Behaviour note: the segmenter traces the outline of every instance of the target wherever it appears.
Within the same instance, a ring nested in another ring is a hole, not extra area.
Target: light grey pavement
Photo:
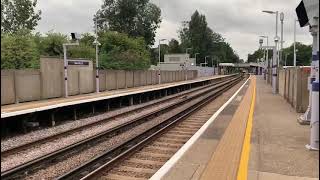
[[[296,120],[299,115],[295,111],[280,95],[273,95],[272,92],[271,86],[266,83],[261,76],[257,76],[257,85],[256,104],[254,114],[249,165],[249,169],[248,180],[312,180],[319,179],[319,151],[310,151],[305,148],[305,145],[309,143],[310,127],[299,125]]]

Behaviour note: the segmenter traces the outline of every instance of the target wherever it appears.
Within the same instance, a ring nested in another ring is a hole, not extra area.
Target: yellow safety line
[[[244,141],[242,149],[241,157],[239,167],[237,176],[237,180],[247,180],[248,171],[248,167],[250,148],[250,143],[252,127],[253,116],[255,104],[256,88],[256,81],[255,76],[253,79],[252,77],[253,89],[253,94],[250,109],[247,123]]]

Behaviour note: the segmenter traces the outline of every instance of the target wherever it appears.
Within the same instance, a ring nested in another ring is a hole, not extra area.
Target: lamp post
[[[217,59],[217,75],[221,74],[220,73],[220,69],[219,62],[220,64],[219,58],[218,56]]]
[[[158,67],[159,65],[158,78],[159,79],[158,82],[160,85],[161,83],[161,71],[160,67],[161,59],[161,41],[165,41],[167,39],[159,39],[159,48],[158,46],[159,52],[159,60],[158,58],[159,62]]]
[[[206,68],[207,65],[207,58],[211,56],[205,56],[205,64],[204,62]]]
[[[283,56],[282,58],[283,54],[282,56],[283,50],[283,42],[284,44],[283,37],[283,28],[284,14],[285,13],[281,12],[280,15],[281,28],[281,32],[280,45],[280,61],[279,61],[278,60],[278,65],[279,67],[279,62],[280,62],[283,64]]]
[[[199,53],[195,53],[195,65],[197,65],[197,55],[201,54]]]
[[[184,65],[185,63],[185,80],[187,80],[188,71],[187,66],[187,62],[189,59],[188,50],[191,50],[193,48],[186,48],[186,55],[188,55],[188,57],[185,62]]]
[[[295,19],[294,22],[294,41],[293,45],[294,53],[294,67],[296,67],[296,22],[299,20]]]
[[[272,71],[272,91],[275,95],[277,92],[277,68],[279,64],[279,60],[278,49],[278,43],[279,39],[278,34],[278,11],[261,11],[263,12],[271,14],[275,14],[276,16],[276,29],[274,41],[275,41],[275,46],[273,54]]]
[[[96,93],[99,93],[100,89],[99,91],[99,63],[98,59],[99,47],[100,43],[98,41],[98,27],[97,25],[98,21],[105,20],[107,19],[105,18],[98,18],[100,19],[95,19],[95,39],[93,43],[95,45],[96,55],[95,53],[96,57]]]
[[[270,65],[268,55],[268,48],[266,48],[265,53],[265,62],[267,66],[266,70],[265,71],[265,75],[267,72],[267,75],[270,67]],[[268,36],[263,35],[259,36],[262,38],[266,38],[267,40],[267,46],[269,46],[268,39],[269,39]],[[269,78],[267,77],[269,76],[265,76],[265,79]]]

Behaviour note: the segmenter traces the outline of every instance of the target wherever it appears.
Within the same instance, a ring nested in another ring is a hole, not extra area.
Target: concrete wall
[[[94,84],[95,78],[95,76],[93,71],[91,70],[82,70],[80,71],[79,72],[79,88],[80,94],[85,94],[95,92],[95,90],[96,88],[94,87],[95,83]]]
[[[130,88],[134,86],[134,72],[132,71],[126,71],[125,75],[126,77],[126,88]]]
[[[16,71],[15,72],[15,78],[16,96],[16,100],[19,102],[23,102],[39,100],[41,99],[41,87],[40,82],[41,84],[40,75],[40,71],[38,70],[18,70]]]
[[[68,69],[68,95],[73,96],[71,95],[76,95],[80,94],[79,83],[79,71],[74,69]]]
[[[279,82],[283,82],[284,83],[279,83],[279,94],[284,97],[285,89],[285,70],[281,69],[279,71]]]
[[[136,87],[140,86],[140,71],[133,71],[133,86]]]
[[[117,88],[117,74],[115,70],[107,70],[106,73],[106,89],[109,90],[116,90]]]
[[[62,97],[64,93],[63,89],[63,62],[61,59],[55,58],[41,58],[40,63],[40,68],[42,83],[41,82],[42,94],[42,99],[47,99],[51,98]]]
[[[140,86],[144,86],[147,85],[147,71],[139,71],[140,75]]]
[[[106,90],[106,71],[104,70],[99,70],[99,88],[101,92]]]
[[[152,81],[153,86],[154,84],[158,84],[159,82],[159,80],[158,75],[159,71],[151,71]]]
[[[306,111],[309,102],[309,93],[307,85],[308,85],[308,77],[310,73],[310,68],[303,68],[299,67],[293,68],[295,67],[291,67],[289,68],[283,69],[279,69],[279,94],[285,98],[288,103],[292,105],[298,113],[302,113]]]
[[[122,89],[126,88],[126,71],[121,70],[117,70],[119,71],[116,71],[117,81],[117,89]]]
[[[215,71],[214,70],[212,67],[205,67],[193,66],[189,68],[191,69],[189,70],[196,70],[198,72],[198,76],[196,77],[204,77],[213,76]]]
[[[32,101],[51,98],[62,97],[64,96],[64,89],[63,66],[62,59],[46,58],[41,60],[41,66],[40,70],[1,70],[1,105],[10,104],[17,102],[21,102]],[[158,71],[132,71],[110,70],[99,70],[99,87],[100,91],[112,90],[136,87],[154,84],[158,84]],[[78,68],[75,66],[68,67],[68,93],[70,96],[95,92],[95,70],[88,68],[93,66],[82,66]],[[161,71],[161,82],[166,83],[175,82],[184,80],[186,71]],[[196,78],[197,71],[188,71],[188,80]]]
[[[15,103],[15,88],[14,75],[14,71],[12,70],[1,70],[1,105],[10,104]]]
[[[147,85],[152,85],[152,71],[147,71],[146,74],[147,81]]]

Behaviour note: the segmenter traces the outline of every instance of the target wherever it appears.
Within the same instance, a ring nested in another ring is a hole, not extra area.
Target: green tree
[[[312,45],[306,45],[302,43],[298,42],[296,42],[296,62],[297,66],[308,66],[311,64],[312,52]],[[286,48],[283,49],[283,57],[282,59],[287,62],[282,62],[283,65],[292,66],[294,65],[293,61],[294,57],[293,52],[294,52],[293,43],[290,47]]]
[[[143,38],[133,38],[123,33],[113,32],[104,32],[99,39],[99,41],[101,44],[100,50],[101,54],[99,63],[101,68],[108,69],[117,69],[132,70],[145,69],[149,68],[150,64],[150,53],[146,47],[145,42]]]
[[[35,68],[39,68],[39,61],[40,57],[38,49],[33,37],[31,34],[27,34],[18,32],[19,33],[13,34],[2,34],[1,37],[1,69],[16,69]]]
[[[247,61],[248,63],[253,62],[255,63],[260,59],[264,57],[264,51],[263,49],[259,49],[257,50],[252,54],[248,54],[248,58]],[[269,54],[271,52],[270,50]],[[271,57],[270,55],[269,57]]]
[[[1,32],[10,33],[15,33],[22,29],[34,30],[37,25],[38,21],[41,19],[40,14],[41,16],[41,12],[40,10],[36,12],[35,9],[37,2],[36,0],[33,1],[29,0],[1,0]]]
[[[179,37],[181,41],[180,49],[184,52],[186,48],[192,48],[191,53],[193,57],[195,53],[201,53],[197,58],[199,63],[203,63],[206,56],[210,56],[214,61],[214,63],[223,62],[238,62],[239,58],[232,48],[229,44],[225,42],[224,38],[219,34],[215,32],[214,33],[210,27],[208,27],[205,15],[200,14],[198,11],[195,11],[191,17],[191,20],[184,23],[182,27],[179,31]],[[210,66],[212,61],[208,61]]]
[[[87,46],[93,46],[94,40],[95,40],[95,36],[90,34],[91,33],[84,33],[83,35],[82,33],[81,40],[80,38],[79,43]]]
[[[128,34],[131,37],[143,37],[147,45],[151,45],[154,44],[154,39],[156,31],[161,21],[161,9],[154,4],[149,2],[149,0],[105,0],[101,8],[97,13],[94,19],[99,18],[105,18],[105,21],[98,21],[99,27],[110,30]],[[108,26],[106,25],[106,21],[108,22]]]
[[[168,50],[168,52],[171,53],[182,53],[182,52],[179,42],[175,39],[171,39],[169,42],[168,47],[169,45]]]
[[[54,33],[56,32],[49,31],[46,35],[46,36],[41,38],[40,47],[40,49],[41,55],[48,56],[55,56],[62,57],[63,55],[63,43],[69,42],[68,41],[67,36],[63,34],[59,33]]]
[[[91,60],[94,60],[95,58],[95,48],[91,47],[93,46],[88,46],[80,43],[80,45],[79,46],[75,46],[69,47],[67,53],[68,51],[68,57],[73,58],[83,58]]]

